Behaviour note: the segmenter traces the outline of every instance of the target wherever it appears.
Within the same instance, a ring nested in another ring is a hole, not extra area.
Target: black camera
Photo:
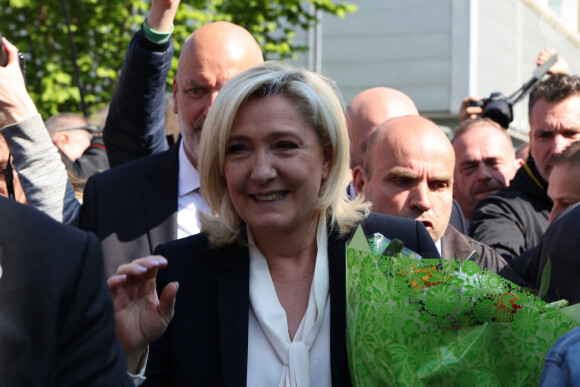
[[[531,79],[524,84],[521,88],[508,97],[506,97],[500,92],[494,92],[487,98],[477,101],[470,101],[467,106],[480,106],[483,110],[481,116],[489,118],[496,122],[506,129],[513,120],[513,105],[527,95],[533,85],[543,77],[547,73],[549,69],[557,60],[557,55],[554,55],[535,70]]]
[[[489,118],[501,125],[503,127],[507,129],[509,125],[513,120],[513,104],[500,92],[493,92],[489,97],[478,101],[470,101],[467,106],[480,106],[483,110],[481,116]]]

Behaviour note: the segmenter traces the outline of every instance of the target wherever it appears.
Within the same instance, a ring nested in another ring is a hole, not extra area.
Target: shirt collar
[[[184,145],[182,140],[179,146],[179,155],[178,153],[179,161],[178,186],[178,194],[180,197],[185,195],[195,190],[200,188],[200,180],[199,173],[196,169],[191,163],[185,153]]]
[[[442,248],[442,243],[441,239],[443,238],[440,238],[439,240],[435,242],[435,244],[440,256],[441,256]]]

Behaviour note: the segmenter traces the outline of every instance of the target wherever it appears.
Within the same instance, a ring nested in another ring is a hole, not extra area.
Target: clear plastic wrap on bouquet
[[[472,385],[499,386],[537,386],[542,369],[544,358],[553,343],[562,335],[580,325],[577,321],[560,310],[495,274],[481,269],[473,261],[418,259],[409,253],[386,256],[381,254],[384,249],[388,255],[392,253],[380,234],[368,241],[360,228],[347,246],[347,344],[349,364],[353,386],[403,385],[408,386],[468,386]]]

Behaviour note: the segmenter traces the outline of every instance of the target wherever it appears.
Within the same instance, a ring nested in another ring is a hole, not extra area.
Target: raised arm
[[[172,32],[174,20],[180,0],[155,0],[152,4],[150,12],[146,22],[149,27],[150,28],[160,33],[167,34]]]
[[[109,160],[111,167],[142,157],[163,151],[168,148],[165,131],[165,104],[164,100],[167,76],[170,69],[173,55],[173,44],[170,35],[179,0],[154,0],[146,24],[133,38],[127,50],[126,57],[111,103],[103,134]]]
[[[476,96],[466,96],[462,101],[458,115],[459,122],[469,119],[475,119],[481,115],[483,111],[483,108],[479,106],[472,106],[468,105],[472,102],[479,101],[483,98],[482,97]]]
[[[0,67],[0,113],[3,117],[5,126],[1,129],[0,133],[5,140],[12,155],[12,164],[17,172],[21,186],[27,200],[28,205],[47,214],[56,220],[68,224],[76,224],[79,216],[80,204],[76,199],[57,149],[53,144],[33,102],[26,90],[24,81],[17,57],[17,49],[3,37],[2,42],[7,49],[8,57],[7,67]]]

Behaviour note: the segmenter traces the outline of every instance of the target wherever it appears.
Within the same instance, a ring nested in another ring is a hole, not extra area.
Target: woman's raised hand
[[[110,277],[107,282],[113,298],[117,335],[126,354],[129,372],[136,373],[149,344],[162,336],[173,316],[178,284],[177,282],[169,283],[163,290],[159,298],[156,289],[156,278],[158,270],[167,266],[167,260],[161,256],[150,256],[134,260],[130,263],[119,266],[116,275]]]

